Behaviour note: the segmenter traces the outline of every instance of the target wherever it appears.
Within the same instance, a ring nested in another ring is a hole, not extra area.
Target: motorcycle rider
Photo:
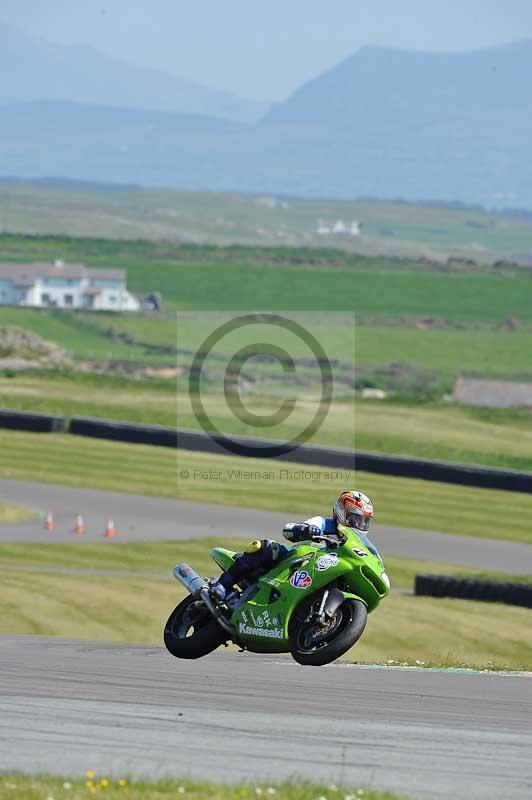
[[[338,529],[338,524],[354,529],[359,537],[371,552],[378,556],[378,551],[366,534],[369,530],[370,522],[374,515],[374,509],[373,504],[369,497],[360,491],[344,491],[336,500],[333,507],[333,518],[319,516],[313,517],[300,524],[288,523],[283,530],[283,536],[293,542],[308,540],[320,540],[322,535],[336,537],[340,545],[346,538]]]
[[[334,504],[332,518],[318,516],[312,517],[301,523],[287,523],[283,530],[284,538],[293,543],[308,541],[324,541],[339,547],[345,540],[345,536],[338,529],[338,524],[353,528],[369,550],[378,556],[378,551],[366,535],[374,513],[373,504],[369,497],[360,491],[343,491]],[[292,549],[273,539],[253,540],[236,558],[228,570],[210,584],[211,595],[222,601],[227,591],[233,588],[240,580],[260,577],[289,555]]]

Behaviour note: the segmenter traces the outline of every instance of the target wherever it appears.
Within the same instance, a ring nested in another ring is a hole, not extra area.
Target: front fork
[[[317,622],[323,623],[333,618],[340,605],[344,602],[345,598],[344,593],[334,586],[333,588],[324,590],[318,611],[314,617]]]

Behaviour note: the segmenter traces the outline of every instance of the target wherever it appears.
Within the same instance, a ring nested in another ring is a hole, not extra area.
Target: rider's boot
[[[226,597],[226,590],[224,586],[220,582],[220,581],[214,578],[210,578],[208,586],[210,595],[218,602],[223,602]]]

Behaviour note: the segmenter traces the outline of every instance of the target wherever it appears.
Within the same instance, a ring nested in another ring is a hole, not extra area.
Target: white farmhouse
[[[343,220],[340,219],[335,222],[332,227],[332,233],[337,234],[342,234],[346,233],[347,229],[347,228]]]
[[[41,308],[51,308],[117,311],[137,311],[140,307],[140,301],[126,289],[126,271],[122,269],[104,269],[88,268],[81,264],[66,264],[61,261],[56,261],[52,264],[39,262],[28,264],[0,263],[0,305],[10,305]]]
[[[357,237],[361,235],[361,223],[355,219],[351,223],[347,224],[341,219],[334,222],[328,222],[318,218],[316,231],[319,236],[330,235],[341,236],[348,235],[353,237]]]

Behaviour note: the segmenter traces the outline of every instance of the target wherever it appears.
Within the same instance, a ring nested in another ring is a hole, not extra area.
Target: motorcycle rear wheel
[[[195,601],[194,597],[188,596],[176,607],[166,622],[164,629],[164,643],[168,651],[175,657],[185,659],[196,659],[208,654],[216,649],[227,640],[227,635],[207,611],[205,617],[198,617],[196,624],[186,617],[186,613]]]
[[[349,650],[358,640],[364,631],[367,620],[367,608],[362,601],[348,598],[337,609],[335,618],[331,625],[331,633],[320,636],[312,634],[316,627],[314,623],[303,621],[295,627],[290,636],[291,653],[294,660],[303,665],[321,666],[332,662]]]

